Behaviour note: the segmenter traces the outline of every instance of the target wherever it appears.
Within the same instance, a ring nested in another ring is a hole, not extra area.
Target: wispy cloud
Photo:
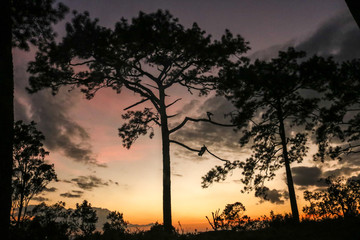
[[[68,180],[65,182],[71,183],[75,185],[81,189],[84,190],[90,191],[96,188],[107,186],[108,186],[111,184],[119,185],[119,183],[111,180],[104,180],[94,175],[90,175],[88,176],[81,176],[74,178],[73,177],[70,181]]]
[[[35,196],[37,197],[33,197],[32,199],[33,201],[42,202],[50,200],[48,199],[50,198],[46,198],[41,196]]]
[[[69,192],[65,192],[67,193],[61,193],[60,195],[61,197],[70,198],[79,198],[83,195],[82,194],[74,193],[76,194]]]

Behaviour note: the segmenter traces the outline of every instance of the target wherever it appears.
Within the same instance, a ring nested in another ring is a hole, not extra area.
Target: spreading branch
[[[238,125],[230,124],[224,124],[216,122],[215,122],[209,118],[207,119],[204,118],[200,119],[196,119],[188,117],[186,117],[183,121],[183,122],[169,131],[171,135],[171,133],[175,132],[183,127],[188,121],[199,122],[208,122],[215,125],[225,127],[235,127]]]
[[[133,107],[145,102],[149,100],[149,98],[145,98],[147,99],[143,99],[140,101],[125,108],[122,110],[127,110]]]

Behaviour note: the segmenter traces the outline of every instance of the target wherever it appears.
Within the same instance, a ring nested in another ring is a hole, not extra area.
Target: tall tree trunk
[[[13,157],[13,126],[14,118],[13,101],[14,81],[13,77],[12,48],[12,41],[11,10],[11,0],[4,0],[1,5],[0,22],[1,31],[0,44],[0,115],[1,113],[0,122],[0,183],[0,230],[3,239],[9,239],[9,229],[12,191],[11,184]]]
[[[164,91],[160,90],[160,101],[162,104],[160,111],[161,122],[162,142],[163,164],[163,222],[165,231],[170,232],[172,231],[172,224],[171,203],[171,179],[170,156],[170,144],[169,139],[168,118],[166,112],[165,99],[165,95]]]
[[[283,149],[283,155],[286,171],[287,182],[290,201],[291,206],[292,214],[294,221],[298,223],[300,221],[299,218],[299,214],[297,204],[295,191],[293,181],[290,165],[290,163],[287,148],[287,143],[284,124],[283,117],[282,106],[281,108],[280,102],[277,111],[279,122],[279,134],[280,132],[281,141]]]

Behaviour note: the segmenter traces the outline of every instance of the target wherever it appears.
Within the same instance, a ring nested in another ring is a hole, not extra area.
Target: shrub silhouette
[[[110,222],[106,222],[103,226],[103,238],[106,239],[121,239],[125,235],[127,228],[128,222],[125,221],[122,213],[115,211],[113,211],[108,214],[107,219],[111,221]]]
[[[331,218],[335,217],[346,218],[359,216],[360,208],[360,180],[352,179],[347,179],[347,180],[343,177],[338,177],[330,176],[324,180],[328,187],[324,190],[314,192],[306,191],[304,193],[304,199],[310,203],[310,205],[304,207],[303,211],[308,217],[313,218]]]

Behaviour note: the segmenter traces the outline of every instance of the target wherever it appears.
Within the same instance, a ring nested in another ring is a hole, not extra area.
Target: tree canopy
[[[12,28],[12,46],[25,50],[30,50],[30,44],[37,46],[48,41],[54,40],[56,34],[53,30],[53,25],[64,18],[65,15],[69,10],[67,6],[60,2],[55,6],[56,0],[45,0],[41,1],[25,0],[12,0],[11,12]]]

